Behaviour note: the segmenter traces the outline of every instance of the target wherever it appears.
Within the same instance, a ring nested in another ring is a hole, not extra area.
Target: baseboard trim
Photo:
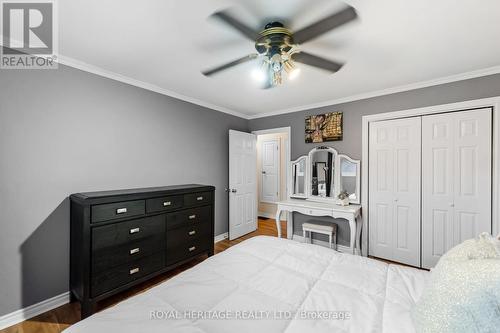
[[[342,245],[337,245],[337,251],[340,252],[345,253],[352,254],[350,247]],[[329,247],[329,243],[325,241],[313,239],[312,242],[313,244],[322,246],[327,247]],[[294,234],[292,238],[294,241],[303,242],[304,242],[304,240],[303,236],[298,235]],[[356,248],[355,253],[359,255],[359,252]]]
[[[275,218],[275,215],[271,214],[273,213],[263,212],[259,211],[258,214],[259,217],[272,218],[270,219]]]
[[[214,243],[217,243],[228,238],[228,232],[221,234],[214,237]]]
[[[61,294],[29,306],[7,314],[0,317],[0,330],[4,329],[29,319],[63,305],[70,302],[70,293],[66,292]]]

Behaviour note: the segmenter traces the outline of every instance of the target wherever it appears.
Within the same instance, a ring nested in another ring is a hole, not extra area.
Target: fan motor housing
[[[278,53],[287,52],[291,49],[293,44],[294,45],[292,32],[288,29],[280,22],[271,22],[265,25],[265,29],[259,33],[259,36],[255,43],[255,47],[259,54],[264,54],[269,53],[273,54]]]

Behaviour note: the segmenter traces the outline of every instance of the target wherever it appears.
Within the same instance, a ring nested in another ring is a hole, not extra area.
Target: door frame
[[[286,199],[288,200],[290,197],[290,192],[291,190],[289,186],[289,182],[291,165],[291,128],[289,125],[288,127],[272,128],[271,129],[257,130],[252,131],[251,133],[257,136],[266,134],[270,134],[287,133],[288,137],[285,146],[285,160],[286,164],[285,169],[285,176],[286,182],[285,186],[286,192]],[[291,214],[287,214],[286,219],[287,220],[290,218]],[[260,195],[259,193],[257,199],[260,200]],[[280,188],[281,186],[281,174],[280,176]]]
[[[361,174],[361,197],[363,230],[361,243],[363,256],[368,256],[368,204],[369,150],[369,123],[378,121],[428,115],[441,113],[456,112],[474,109],[487,108],[492,108],[492,128],[493,132],[492,137],[492,221],[492,232],[494,236],[500,234],[500,169],[500,96],[496,97],[472,100],[454,103],[444,104],[418,108],[368,115],[362,117],[362,153]]]

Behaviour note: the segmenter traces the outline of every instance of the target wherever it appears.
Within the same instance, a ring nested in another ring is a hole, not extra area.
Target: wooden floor
[[[0,333],[58,333],[80,320],[80,308],[78,303],[69,303],[28,320],[0,331]],[[170,272],[166,273],[135,287],[132,289],[116,295],[102,302],[98,306],[98,310],[104,309],[132,296],[143,292],[167,280],[185,270],[196,265],[206,259],[206,256],[181,266]],[[219,253],[244,240],[255,236],[262,235],[277,236],[275,220],[262,218],[258,220],[258,229],[254,232],[232,241],[226,239],[215,244],[215,253]],[[286,222],[282,222],[282,231],[285,238],[286,236]]]

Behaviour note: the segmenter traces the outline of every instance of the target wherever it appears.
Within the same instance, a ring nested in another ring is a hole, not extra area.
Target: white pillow
[[[494,238],[484,232],[476,239],[468,240],[448,251],[439,261],[432,273],[430,280],[421,297],[412,310],[412,316],[417,332],[434,333],[447,333],[500,332],[500,240]]]

